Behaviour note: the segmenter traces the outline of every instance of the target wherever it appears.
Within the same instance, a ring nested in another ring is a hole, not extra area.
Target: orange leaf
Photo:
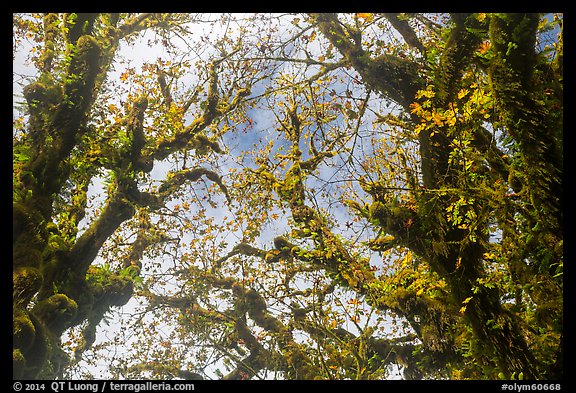
[[[478,48],[478,53],[480,54],[484,54],[490,49],[491,45],[492,44],[488,41],[485,42],[481,44],[479,50]]]
[[[359,18],[363,19],[368,22],[369,22],[373,21],[374,17],[375,16],[371,13],[358,13],[355,15]]]

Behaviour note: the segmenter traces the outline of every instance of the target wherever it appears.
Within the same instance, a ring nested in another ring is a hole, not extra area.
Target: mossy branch
[[[155,147],[150,152],[148,156],[153,159],[162,160],[178,150],[193,149],[199,154],[205,154],[210,151],[222,154],[222,150],[216,141],[209,138],[204,134],[206,128],[212,124],[218,118],[232,111],[239,106],[250,93],[250,88],[242,88],[237,90],[235,95],[230,102],[223,102],[218,91],[218,81],[219,65],[223,59],[219,59],[212,62],[209,67],[209,74],[207,98],[202,105],[203,113],[193,120],[191,124],[187,126],[181,131],[177,133],[171,138],[162,141]],[[186,110],[189,104],[185,104],[184,107]]]
[[[401,34],[407,44],[412,47],[416,49],[424,56],[426,56],[426,50],[424,46],[409,23],[405,18],[401,17],[399,13],[384,13],[384,15],[388,20],[393,27]]]
[[[325,14],[312,14],[318,23],[319,29],[332,45],[338,49],[360,75],[367,86],[393,100],[408,109],[417,91],[422,88],[422,78],[418,75],[420,66],[408,59],[402,58],[388,54],[384,54],[374,59],[350,38],[344,29],[336,14],[327,13]]]
[[[187,169],[175,172],[171,172],[166,180],[159,186],[158,195],[162,198],[167,198],[182,185],[187,181],[194,182],[199,180],[203,176],[210,180],[218,185],[220,189],[226,197],[227,200],[230,204],[231,199],[226,186],[222,181],[221,177],[215,172],[202,167],[199,167],[191,169]]]
[[[70,260],[77,265],[78,271],[86,271],[93,261],[104,243],[119,227],[123,222],[131,218],[135,211],[133,206],[124,198],[119,191],[109,196],[108,200],[102,212],[98,218],[78,239],[70,251]]]

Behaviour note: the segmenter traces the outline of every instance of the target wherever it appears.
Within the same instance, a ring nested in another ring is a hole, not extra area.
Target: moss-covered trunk
[[[88,129],[86,125],[98,88],[98,83],[104,79],[113,50],[109,36],[95,38],[94,27],[98,14],[67,14],[61,18],[56,14],[46,14],[44,18],[44,47],[39,76],[23,90],[29,112],[27,135],[21,145],[15,146],[15,151],[26,151],[26,160],[20,160],[14,169],[15,185],[13,207],[13,378],[33,379],[38,378],[52,378],[60,374],[68,361],[60,346],[61,335],[67,328],[85,320],[95,302],[94,290],[86,280],[86,269],[95,256],[75,252],[75,235],[86,201],[87,185],[77,187],[77,212],[69,215],[69,223],[59,226],[55,224],[54,205],[58,194],[70,186],[70,155]],[[100,231],[109,233],[132,214],[116,214],[124,210],[116,208],[115,221],[107,223],[107,231],[100,225]],[[65,50],[59,54],[65,58],[59,66],[63,68],[57,79],[54,62],[58,45],[65,41]],[[127,288],[114,288],[123,292]]]
[[[462,187],[462,173],[450,158],[455,148],[453,142],[462,130],[444,125],[425,129],[418,134],[423,191],[419,199],[418,215],[412,218],[420,227],[411,231],[421,235],[416,243],[413,235],[409,240],[393,216],[390,208],[380,221],[387,233],[393,234],[428,261],[432,269],[448,282],[455,307],[466,305],[464,315],[476,338],[485,345],[486,356],[493,359],[504,376],[522,375],[526,378],[539,378],[543,375],[521,332],[517,317],[503,308],[498,290],[484,287],[480,284],[486,275],[484,258],[487,228],[485,222],[476,227],[473,235],[456,223],[446,222],[446,212],[454,202],[453,196],[441,190],[461,190],[463,194],[470,192]],[[490,26],[491,41],[511,58],[506,61],[494,60],[491,73],[495,91],[500,98],[506,124],[524,151],[529,169],[527,173],[528,181],[534,189],[534,203],[542,207],[540,218],[550,215],[545,224],[557,234],[562,232],[560,167],[558,159],[555,134],[548,132],[545,115],[531,95],[522,94],[533,65],[535,30],[534,23],[538,24],[538,16],[512,15],[502,24],[500,17],[493,17]],[[424,76],[417,73],[418,68],[407,60],[383,56],[372,59],[342,26],[334,14],[316,16],[321,31],[359,73],[368,86],[401,104],[409,112],[417,90],[424,88]],[[451,26],[437,63],[431,64],[428,84],[434,92],[433,105],[441,113],[449,109],[459,90],[464,72],[469,68],[474,53],[488,35],[488,21],[473,14],[453,14]],[[485,131],[479,127],[475,132],[474,144],[484,152],[491,151],[487,159],[499,177],[506,176],[508,159],[488,144]],[[413,114],[412,119],[416,125],[425,120]],[[374,192],[375,204],[386,201]],[[514,54],[509,48],[518,48],[525,53]],[[480,215],[482,208],[479,204],[473,214]],[[492,372],[486,377],[496,377]]]

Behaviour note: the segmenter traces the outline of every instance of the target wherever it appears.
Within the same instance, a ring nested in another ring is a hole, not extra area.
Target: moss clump
[[[46,96],[47,87],[43,84],[39,82],[35,82],[28,85],[23,88],[23,95],[32,109],[38,103],[43,102]]]
[[[51,330],[54,334],[58,336],[67,328],[67,324],[73,319],[77,312],[78,307],[76,302],[63,294],[56,294],[40,302],[34,307],[33,312],[39,319],[43,321],[44,325]]]
[[[123,272],[118,274],[110,270],[106,267],[90,266],[88,270],[87,281],[88,289],[92,294],[95,302],[112,306],[121,306],[127,303],[133,295],[134,288],[134,284],[132,276]]]
[[[376,201],[370,205],[369,210],[369,215],[371,219],[380,221],[384,221],[386,217],[388,212],[386,207],[382,202]]]
[[[40,271],[33,267],[22,267],[14,269],[13,273],[13,298],[14,306],[18,306],[22,304],[26,305],[38,291],[42,285],[43,277]]]
[[[77,54],[79,58],[87,62],[92,66],[96,66],[98,63],[101,51],[100,45],[97,39],[90,35],[83,35],[78,39],[77,44]]]
[[[367,243],[370,249],[374,251],[385,251],[393,247],[398,243],[396,243],[396,239],[394,236],[390,235],[384,235],[386,236],[379,237],[375,239],[370,241]]]
[[[284,182],[278,184],[278,187],[276,187],[276,191],[283,200],[290,202],[292,206],[299,206],[303,204],[304,196],[304,191],[302,183],[303,181],[303,177],[301,168],[299,164],[295,163],[286,173]]]
[[[221,147],[217,142],[212,140],[203,134],[196,134],[192,140],[192,145],[195,150],[197,155],[202,156],[206,155],[211,152],[219,153],[223,152]]]
[[[278,250],[271,250],[265,254],[265,258],[264,258],[267,263],[275,263],[279,261],[281,252]]]
[[[113,306],[123,306],[129,301],[133,294],[134,286],[133,281],[130,277],[124,276],[115,276],[117,275],[111,277],[109,283],[104,287],[109,297],[109,304]]]
[[[13,315],[13,347],[22,351],[25,352],[30,348],[35,339],[36,333],[36,329],[26,311],[19,309],[15,309]]]
[[[13,247],[13,264],[15,267],[24,266],[32,266],[36,267],[40,265],[42,261],[42,252],[38,249],[31,247],[28,242],[23,242]]]

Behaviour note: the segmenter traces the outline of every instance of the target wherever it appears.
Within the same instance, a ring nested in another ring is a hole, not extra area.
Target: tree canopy
[[[563,14],[497,13],[415,14],[411,13],[297,14],[50,13],[13,15],[14,57],[29,68],[14,67],[13,169],[13,378],[227,379],[560,379],[563,375]]]

